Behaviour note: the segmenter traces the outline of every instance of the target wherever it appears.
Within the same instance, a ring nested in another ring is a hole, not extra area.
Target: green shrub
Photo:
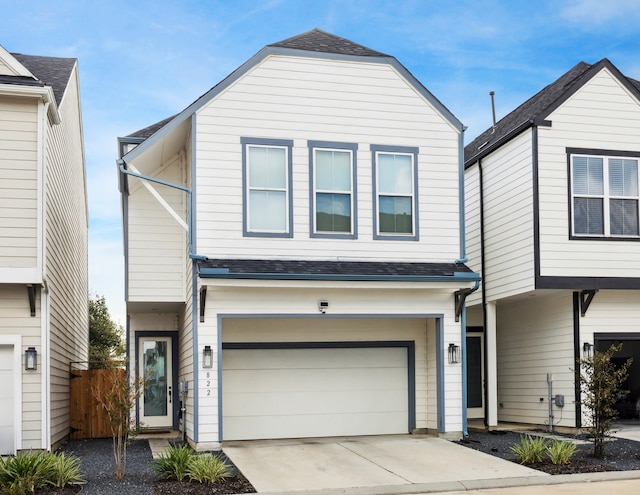
[[[547,451],[547,441],[541,437],[532,437],[530,434],[525,436],[521,436],[521,440],[519,444],[514,445],[511,450],[515,455],[519,463],[523,464],[527,464],[541,462],[544,458]]]
[[[575,444],[571,442],[554,439],[554,440],[547,445],[547,454],[552,463],[556,465],[563,465],[569,463],[577,448]]]
[[[24,453],[14,457],[8,457],[2,460],[0,471],[0,486],[4,492],[14,495],[22,495],[34,493],[36,489],[44,488],[51,479],[53,475],[52,463],[53,463],[52,455],[44,451]]]
[[[42,451],[25,453],[0,459],[0,493],[11,495],[23,495],[32,494],[37,490],[49,485],[57,488],[61,488],[70,485],[77,485],[85,482],[81,474],[80,460],[73,456],[67,456],[63,453],[57,454]]]
[[[66,455],[64,453],[54,454],[50,455],[52,459],[51,466],[51,478],[47,483],[57,488],[62,488],[71,485],[78,485],[87,483],[82,474],[80,459],[74,456]]]
[[[191,481],[196,481],[202,484],[211,484],[216,482],[231,475],[231,468],[221,458],[208,454],[199,454],[191,457],[188,466],[187,475]]]
[[[163,479],[174,480],[181,481],[186,478],[188,468],[191,458],[197,455],[187,444],[177,446],[172,445],[167,449],[166,453],[151,462],[151,466],[154,473],[159,477]]]

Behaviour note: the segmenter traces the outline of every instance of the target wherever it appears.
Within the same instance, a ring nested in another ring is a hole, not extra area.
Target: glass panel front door
[[[142,427],[172,427],[172,372],[171,337],[144,337],[139,339],[139,376],[144,379],[144,390],[140,398],[140,422]]]

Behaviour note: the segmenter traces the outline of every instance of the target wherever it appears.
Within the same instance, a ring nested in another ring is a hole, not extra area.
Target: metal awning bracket
[[[202,323],[205,322],[205,312],[206,300],[207,286],[205,285],[200,288],[200,304],[199,313],[200,317],[199,321]]]
[[[598,289],[594,289],[592,290],[584,290],[580,292],[580,306],[581,316],[584,317],[595,295],[598,291]]]
[[[30,311],[30,316],[35,318],[36,314],[36,309],[35,294],[36,290],[34,285],[30,284],[27,287],[29,301]]]
[[[455,321],[458,322],[460,318],[465,302],[467,296],[475,290],[471,288],[466,288],[458,290],[454,293],[455,309]]]

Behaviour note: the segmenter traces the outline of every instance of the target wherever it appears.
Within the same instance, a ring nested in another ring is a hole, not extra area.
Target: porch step
[[[167,453],[166,452],[169,447],[169,439],[165,438],[149,438],[148,441],[149,445],[153,458],[156,459]]]

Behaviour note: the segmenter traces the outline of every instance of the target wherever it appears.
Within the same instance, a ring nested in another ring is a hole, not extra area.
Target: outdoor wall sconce
[[[583,354],[583,359],[588,359],[592,357],[593,353],[593,344],[589,343],[590,342],[585,342],[584,341],[582,350]]]
[[[460,346],[457,345],[453,343],[450,343],[448,347],[448,360],[449,364],[456,364],[460,362]]]
[[[35,347],[29,347],[25,352],[25,370],[37,370],[37,352]]]
[[[203,354],[203,368],[212,368],[213,366],[213,354],[211,346],[207,345],[204,347]]]

